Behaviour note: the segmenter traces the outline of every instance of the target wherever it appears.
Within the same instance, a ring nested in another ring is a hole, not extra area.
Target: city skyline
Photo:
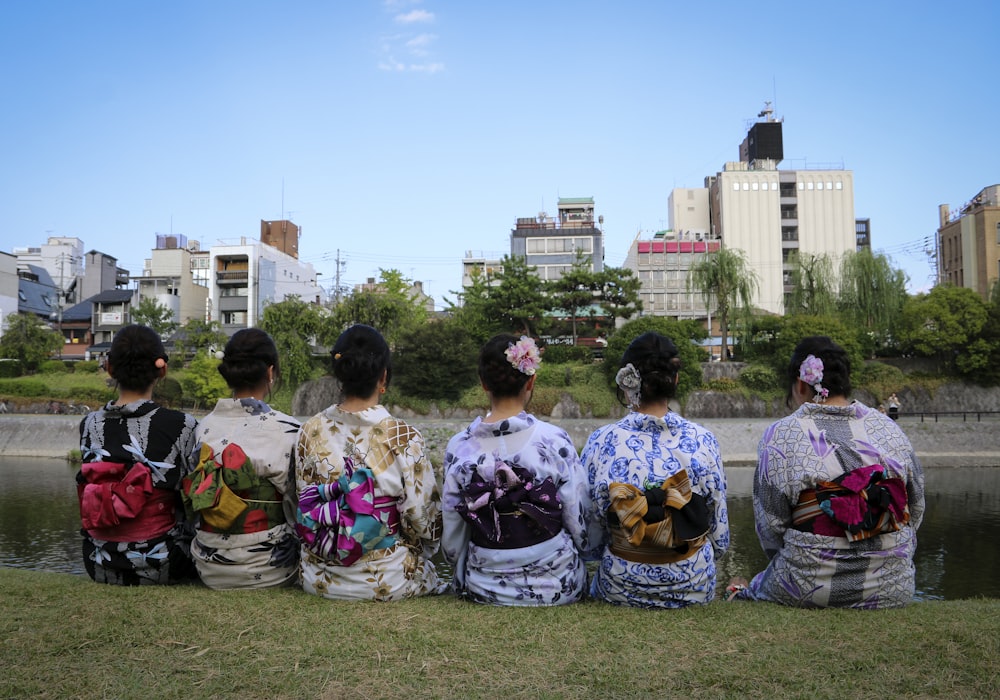
[[[259,235],[260,220],[290,219],[303,228],[299,258],[314,265],[326,290],[334,285],[339,254],[342,285],[354,286],[390,267],[423,284],[440,310],[459,288],[465,251],[506,254],[516,218],[555,213],[558,197],[592,197],[604,223],[606,266],[621,266],[637,233],[649,235],[668,226],[667,200],[673,187],[697,187],[738,157],[738,144],[767,101],[784,123],[785,169],[838,165],[855,174],[855,217],[871,219],[874,251],[887,253],[910,277],[910,291],[928,289],[933,277],[924,249],[933,245],[940,203],[955,209],[999,180],[995,120],[1000,98],[988,81],[995,58],[990,32],[1000,18],[1000,8],[989,2],[964,3],[962,16],[847,1],[812,13],[793,3],[713,3],[711,12],[678,3],[516,2],[494,5],[427,0],[353,3],[177,2],[162,6],[116,1],[91,5],[44,0],[0,7],[10,38],[0,50],[7,104],[0,117],[5,137],[0,193],[6,219],[0,250],[45,243],[49,236],[74,237],[114,257],[137,277],[159,234],[182,234],[204,247]]]

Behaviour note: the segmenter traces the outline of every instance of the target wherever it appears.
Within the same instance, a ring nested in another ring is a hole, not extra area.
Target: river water
[[[1000,567],[1000,468],[962,468],[931,468],[926,470],[926,513],[918,535],[917,566],[917,598],[923,600],[986,597],[1000,598],[1000,577],[993,575]],[[0,457],[0,566],[86,575],[82,564],[74,470],[65,460]],[[719,564],[718,579],[721,587],[734,575],[750,576],[767,565],[754,531],[751,495],[752,467],[727,469],[732,547]]]

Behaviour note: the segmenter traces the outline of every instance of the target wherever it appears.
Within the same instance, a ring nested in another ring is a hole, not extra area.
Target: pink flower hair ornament
[[[526,336],[521,336],[520,340],[515,343],[511,343],[505,351],[505,355],[508,361],[515,369],[524,374],[530,376],[534,375],[540,364],[540,357],[538,349],[533,339]]]
[[[810,353],[800,365],[799,374],[799,379],[812,387],[815,391],[814,402],[819,403],[823,403],[829,395],[829,390],[822,386],[824,365],[822,360],[811,354]]]

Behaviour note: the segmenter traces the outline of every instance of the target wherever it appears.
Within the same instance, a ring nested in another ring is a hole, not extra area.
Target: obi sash
[[[202,444],[196,470],[182,481],[185,506],[199,513],[201,520],[200,528],[205,531],[226,534],[247,534],[266,531],[285,522],[281,495],[270,481],[259,476],[252,461],[238,444],[230,443],[217,456],[209,445]]]
[[[117,542],[137,542],[144,541],[166,534],[176,523],[176,492],[153,487],[150,468],[141,463],[101,462],[84,463],[76,477],[82,527],[95,539]]]
[[[887,478],[888,472],[883,465],[871,465],[857,468],[830,481],[819,481],[814,489],[803,490],[792,512],[792,526],[798,530],[828,536],[845,537],[851,542],[867,539],[879,534],[897,531],[909,521],[908,501],[905,484],[900,477]]]
[[[562,530],[562,509],[556,487],[551,477],[535,482],[531,472],[522,467],[497,462],[493,483],[488,482],[474,468],[469,485],[460,491],[460,501],[455,509],[471,527],[471,541],[478,546],[494,549],[511,549],[531,546],[552,538]]]
[[[630,484],[617,482],[609,484],[610,505],[608,515],[612,538],[609,548],[613,554],[629,561],[652,564],[664,564],[684,560],[694,555],[705,542],[710,526],[708,508],[704,497],[692,492],[687,470],[681,470],[665,481],[660,487],[642,490]]]
[[[367,467],[355,468],[349,456],[345,461],[344,473],[333,483],[310,484],[299,493],[296,530],[307,549],[331,563],[349,567],[368,552],[395,547],[400,524],[399,514],[394,497],[376,496],[373,474]]]

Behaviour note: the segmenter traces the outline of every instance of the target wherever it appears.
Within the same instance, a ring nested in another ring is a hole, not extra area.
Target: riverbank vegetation
[[[1000,386],[1000,283],[986,301],[969,289],[940,285],[925,293],[907,295],[904,277],[885,256],[865,250],[845,257],[836,273],[832,261],[808,255],[792,258],[785,315],[780,318],[749,307],[754,272],[742,260],[714,256],[692,271],[688,292],[703,297],[708,308],[725,311],[722,347],[714,345],[701,320],[679,320],[644,314],[639,281],[628,269],[608,268],[596,273],[582,257],[558,280],[543,280],[519,258],[505,257],[499,269],[475,274],[443,315],[430,314],[406,277],[396,270],[382,270],[377,284],[349,292],[327,307],[292,298],[265,305],[259,325],[276,339],[284,383],[270,398],[275,407],[290,413],[296,388],[328,371],[328,349],[346,326],[360,322],[378,327],[393,348],[394,378],[386,403],[420,413],[479,410],[485,404],[475,371],[478,347],[496,332],[527,333],[542,340],[544,360],[534,396],[534,411],[547,416],[560,402],[571,402],[584,416],[607,417],[616,409],[613,377],[626,344],[645,330],[655,330],[676,340],[684,366],[678,390],[681,406],[692,392],[704,389],[776,401],[780,396],[785,365],[796,342],[807,335],[828,335],[845,348],[853,361],[853,384],[875,402],[910,388],[914,402],[922,401],[946,380]],[[0,396],[13,405],[99,404],[115,395],[94,362],[66,362],[51,358],[53,330],[41,321],[11,314],[0,344]],[[166,404],[195,411],[206,410],[228,392],[215,368],[226,337],[218,323],[193,319],[178,328],[156,304],[145,299],[132,310],[132,321],[148,323],[164,337],[171,356],[168,377],[157,385],[156,398]],[[740,373],[704,372],[705,366],[725,365],[730,358],[742,362]],[[633,318],[618,328],[618,319]]]
[[[1000,694],[1000,600],[924,602],[890,611],[796,610],[773,605],[716,602],[704,607],[671,611],[636,610],[589,602],[554,608],[518,609],[478,606],[447,596],[385,604],[329,601],[291,589],[276,591],[212,591],[200,586],[122,588],[94,584],[84,577],[0,568],[0,696],[49,698],[164,697],[315,698],[404,698],[449,697],[487,698],[776,697],[841,698],[870,697],[941,697],[992,698]]]

